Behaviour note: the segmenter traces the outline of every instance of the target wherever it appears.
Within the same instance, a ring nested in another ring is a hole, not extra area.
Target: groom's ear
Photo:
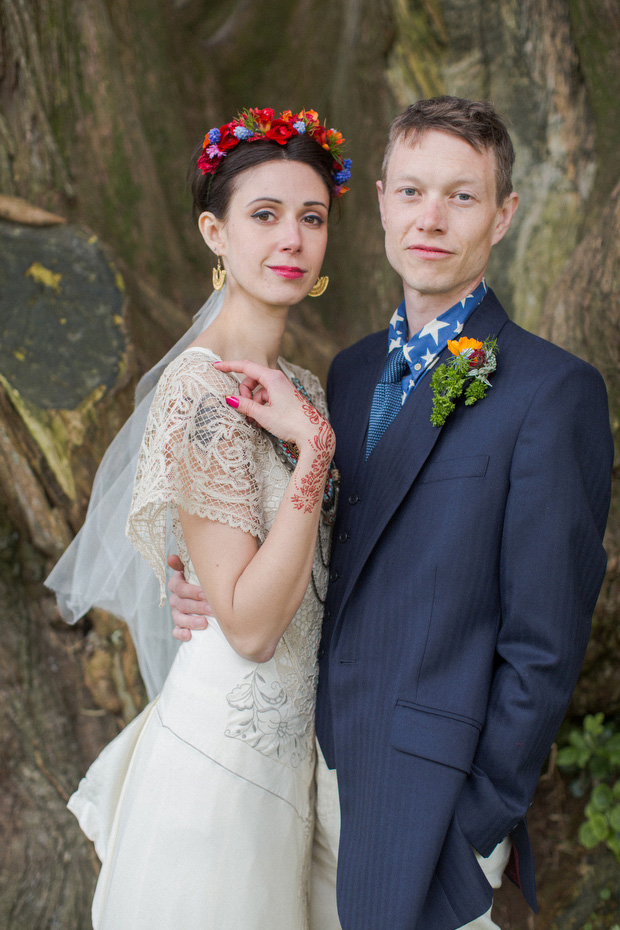
[[[384,199],[383,184],[381,180],[377,180],[376,184],[378,195],[379,206],[382,225],[385,231],[384,205]]]

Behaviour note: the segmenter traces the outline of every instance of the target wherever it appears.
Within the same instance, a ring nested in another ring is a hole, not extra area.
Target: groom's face
[[[406,299],[429,295],[445,305],[445,309],[468,294],[481,281],[493,245],[501,239],[507,230],[517,205],[517,195],[513,193],[499,206],[497,200],[495,154],[489,150],[477,151],[460,137],[445,132],[429,131],[413,141],[400,139],[396,144],[387,167],[385,183],[377,183],[388,261],[403,279]]]

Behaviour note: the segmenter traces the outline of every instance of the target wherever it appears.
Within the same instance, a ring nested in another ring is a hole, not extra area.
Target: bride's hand
[[[214,363],[219,371],[242,373],[246,376],[240,387],[240,397],[227,398],[228,403],[280,439],[292,441],[302,450],[307,443],[314,447],[318,435],[334,444],[333,433],[327,422],[319,413],[294,387],[283,372],[265,367],[250,361],[226,361]]]

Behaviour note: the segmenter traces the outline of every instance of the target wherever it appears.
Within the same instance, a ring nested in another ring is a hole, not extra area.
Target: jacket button
[[[319,660],[323,658],[325,654],[325,650],[322,646],[318,648],[317,657]]]
[[[350,505],[354,505],[359,502],[360,498],[357,494],[356,492],[349,494],[348,501]]]
[[[338,538],[339,542],[343,543],[347,541],[350,537],[348,533],[349,532],[344,531],[339,534]]]
[[[332,582],[337,580],[339,577],[339,572],[335,570],[332,570],[330,574],[330,579]]]
[[[331,617],[331,612],[328,608],[324,613],[324,620],[329,620]]]

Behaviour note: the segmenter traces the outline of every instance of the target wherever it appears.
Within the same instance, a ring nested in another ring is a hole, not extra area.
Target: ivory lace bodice
[[[151,408],[138,461],[132,504],[127,526],[127,535],[160,579],[162,599],[165,595],[166,528],[169,513],[180,556],[190,579],[197,580],[190,562],[177,508],[251,533],[262,545],[273,522],[291,475],[291,468],[275,439],[225,403],[225,396],[239,393],[239,379],[212,367],[217,357],[207,349],[193,348],[182,353],[162,374]],[[327,578],[330,529],[321,520],[311,581],[300,607],[278,645],[273,662],[276,676],[269,674],[266,666],[248,662],[248,671],[226,695],[229,711],[227,735],[293,768],[312,754],[314,704],[317,672],[316,659]],[[280,360],[284,373],[298,379],[321,414],[327,416],[324,394],[317,378],[304,369]]]

